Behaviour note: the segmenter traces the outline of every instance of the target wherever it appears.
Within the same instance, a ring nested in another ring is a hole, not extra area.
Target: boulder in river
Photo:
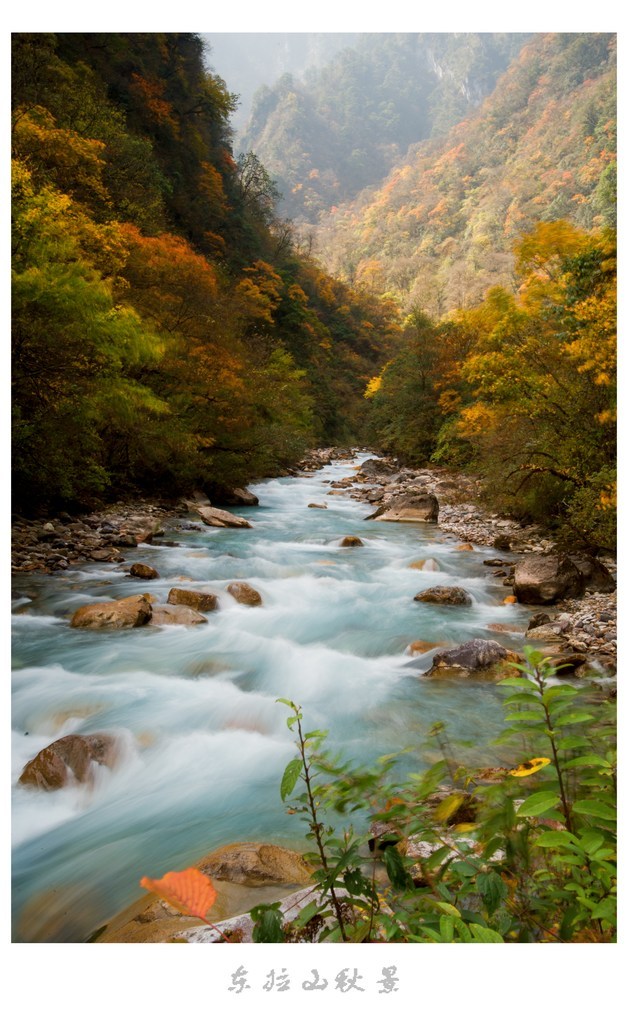
[[[429,588],[415,595],[414,600],[419,602],[452,605],[472,605],[472,598],[464,588],[456,586],[446,586],[442,585]]]
[[[159,578],[159,573],[153,568],[143,563],[133,563],[128,571],[130,575],[137,578],[149,580]]]
[[[215,610],[218,606],[218,600],[217,595],[212,593],[189,590],[180,588],[172,588],[168,593],[167,603],[171,605],[184,605],[202,612]]]
[[[150,602],[145,595],[134,595],[126,598],[81,606],[74,614],[69,625],[76,628],[97,629],[108,628],[112,629],[133,628],[141,626],[151,619],[152,611]]]
[[[225,510],[215,508],[209,505],[197,506],[196,510],[201,519],[209,526],[218,527],[243,528],[252,528],[252,524],[243,517],[238,516]]]
[[[363,546],[363,541],[359,537],[353,536],[347,536],[342,539],[340,546],[343,547],[354,547]]]
[[[303,858],[298,852],[272,844],[260,842],[242,842],[221,847],[204,858],[196,865],[200,870],[211,878],[249,886],[259,886],[271,884],[306,884],[310,878],[311,870]]]
[[[426,559],[422,559],[412,562],[409,567],[415,569],[423,571],[436,572],[441,570],[438,563],[434,558],[428,558]]]
[[[49,791],[61,788],[72,780],[83,783],[92,778],[92,764],[96,763],[110,767],[115,763],[116,743],[115,736],[99,733],[85,736],[73,734],[62,737],[40,751],[24,768],[18,783]]]
[[[524,557],[515,568],[513,590],[518,602],[530,604],[551,604],[563,598],[581,597],[585,590],[585,578],[571,558],[561,554],[531,554]]]
[[[227,592],[239,603],[251,606],[257,606],[262,604],[262,598],[258,591],[247,583],[242,581],[237,581],[229,584],[226,588]]]
[[[415,494],[409,494],[399,497],[369,518],[373,518],[379,521],[404,522],[438,522],[439,507],[438,500],[434,494],[426,492],[420,492]]]
[[[495,641],[480,639],[474,639],[450,650],[437,653],[433,659],[432,666],[424,675],[431,676],[461,675],[465,676],[476,674],[488,675],[494,678],[504,678],[513,674],[514,670],[506,663],[519,660],[518,656]]]
[[[328,507],[326,503],[317,503],[313,502],[308,504],[307,508],[320,509],[327,509]]]
[[[188,626],[206,623],[208,620],[194,608],[183,605],[153,605],[150,625],[160,626],[165,625],[183,625]]]
[[[428,652],[431,650],[443,648],[447,645],[441,641],[441,643],[418,640],[410,643],[406,649],[405,654],[416,655]]]

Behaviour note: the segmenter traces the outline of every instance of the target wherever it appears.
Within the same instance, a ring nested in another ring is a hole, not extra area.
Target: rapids
[[[491,621],[525,627],[530,611],[518,605],[503,605],[504,589],[484,568],[482,559],[499,554],[489,547],[465,553],[435,525],[364,522],[371,508],[341,495],[328,496],[329,482],[347,476],[353,463],[338,461],[308,477],[273,479],[254,485],[260,506],[235,510],[253,522],[252,530],[215,529],[185,530],[182,520],[168,523],[166,537],[180,546],[143,546],[130,557],[154,565],[161,577],[147,584],[126,576],[124,564],[88,564],[55,576],[31,575],[16,580],[13,607],[13,677],[12,728],[14,942],[82,941],[120,909],[142,895],[138,879],[186,867],[212,849],[237,840],[266,839],[295,847],[303,846],[304,827],[297,816],[287,816],[278,792],[284,765],[294,756],[292,737],[284,724],[289,710],[275,700],[284,696],[303,706],[305,728],[329,730],[328,747],[363,765],[386,753],[404,750],[403,770],[417,770],[439,755],[426,740],[431,723],[440,719],[463,757],[493,764],[500,758],[488,745],[502,726],[501,690],[488,682],[422,679],[432,655],[413,658],[403,652],[412,640],[458,643],[476,637],[496,639],[516,649],[522,642],[485,631]],[[172,586],[206,587],[219,594],[220,608],[201,626],[146,627],[127,631],[82,631],[69,628],[69,616],[82,604],[147,591],[163,602]],[[24,764],[43,747],[67,733],[104,731],[117,734],[123,754],[115,770],[99,767],[94,785],[44,793],[16,785]],[[440,583],[461,583],[473,597],[472,607],[444,607],[413,602],[417,591]],[[240,606],[224,590],[229,581],[245,580],[262,593],[263,607]],[[440,570],[424,573],[408,566],[419,558],[436,558]],[[347,533],[361,536],[364,547],[341,548],[340,541]],[[325,501],[328,510],[308,509],[308,503]]]

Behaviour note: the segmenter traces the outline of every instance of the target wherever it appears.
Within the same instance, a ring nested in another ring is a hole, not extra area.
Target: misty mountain
[[[409,34],[362,34],[324,66],[311,68],[300,78],[286,71],[275,84],[262,86],[255,95],[250,120],[240,140],[242,150],[254,150],[276,182],[283,197],[282,214],[314,224],[322,212],[354,196],[362,189],[381,180],[412,144],[442,134],[473,110],[493,90],[497,79],[515,57],[528,37],[522,34]],[[313,37],[313,51],[318,38]]]

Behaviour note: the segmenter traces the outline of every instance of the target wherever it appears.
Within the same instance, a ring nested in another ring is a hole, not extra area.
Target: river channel
[[[128,561],[147,561],[161,576],[147,584],[127,576],[125,564],[86,564],[53,576],[31,574],[16,580],[13,605],[13,685],[12,716],[14,941],[81,941],[120,909],[142,895],[138,879],[186,867],[214,848],[238,840],[266,839],[296,848],[302,846],[303,823],[286,813],[279,796],[280,776],[295,750],[285,722],[288,710],[275,700],[284,696],[302,705],[306,728],[329,730],[328,747],[363,765],[382,754],[404,749],[403,769],[418,770],[435,756],[426,736],[434,720],[446,722],[450,740],[486,764],[498,763],[500,751],[489,746],[502,725],[501,690],[488,681],[424,678],[433,655],[409,656],[405,649],[414,639],[455,645],[475,637],[504,640],[485,628],[494,622],[525,628],[530,609],[503,603],[505,589],[482,563],[498,553],[489,547],[460,552],[459,541],[434,525],[364,521],[371,507],[342,495],[329,495],[330,481],[338,480],[369,455],[361,453],[354,462],[338,461],[311,475],[268,480],[253,486],[260,506],[233,510],[248,517],[254,529],[185,529],[184,521],[167,521],[165,540],[177,541],[177,547],[142,545]],[[149,591],[162,603],[172,586],[207,589],[219,594],[219,607],[204,625],[155,627],[110,632],[70,629],[70,616],[82,604]],[[43,793],[16,784],[25,763],[50,742],[71,732],[87,733],[114,732],[123,751],[115,768],[98,767],[93,785]],[[446,607],[413,602],[414,594],[430,585],[462,584],[472,597],[472,606]],[[262,607],[239,605],[224,589],[234,580],[246,580],[262,594]],[[437,570],[410,569],[411,561],[434,558]],[[363,547],[340,547],[343,536],[359,535]],[[327,510],[308,508],[311,503],[327,502]]]

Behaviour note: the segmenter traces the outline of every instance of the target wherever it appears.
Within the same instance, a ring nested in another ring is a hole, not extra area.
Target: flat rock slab
[[[427,493],[403,497],[395,501],[372,517],[379,521],[404,522],[431,522],[435,523],[438,521],[439,507],[438,501],[435,495]]]
[[[272,844],[256,842],[244,842],[227,845],[212,852],[196,865],[202,872],[211,878],[251,886],[261,886],[271,884],[305,884],[310,880],[311,870],[298,852]]]
[[[241,517],[222,509],[218,509],[208,505],[197,506],[196,510],[201,519],[209,526],[218,527],[243,528],[252,528],[252,524],[243,517]]]

